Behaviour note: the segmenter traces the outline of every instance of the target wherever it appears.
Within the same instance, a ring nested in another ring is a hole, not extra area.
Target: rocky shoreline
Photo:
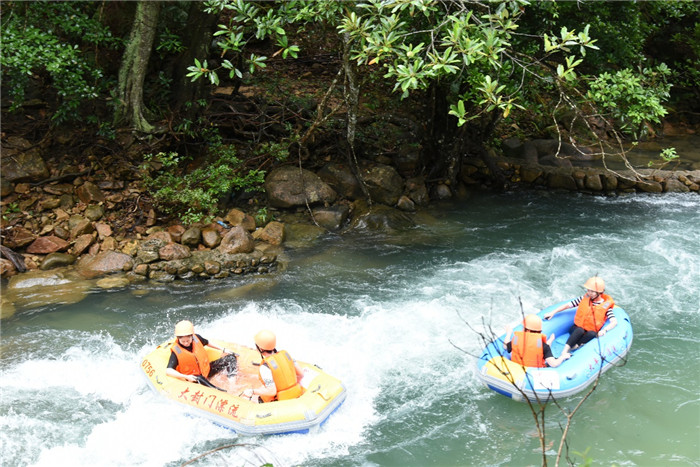
[[[166,282],[273,273],[280,267],[280,257],[289,238],[313,238],[327,232],[339,232],[350,229],[401,229],[414,225],[413,214],[430,204],[431,200],[449,199],[474,189],[494,188],[493,168],[480,160],[463,164],[456,187],[439,182],[427,184],[423,178],[410,176],[415,167],[383,161],[360,161],[361,183],[346,164],[330,162],[315,172],[291,165],[278,167],[268,174],[265,185],[267,200],[273,215],[265,219],[257,218],[244,207],[234,207],[211,223],[188,226],[177,224],[160,225],[153,207],[140,204],[143,193],[138,181],[115,180],[105,174],[59,173],[52,177],[40,154],[25,141],[15,139],[9,147],[3,147],[2,184],[2,254],[0,270],[9,290],[76,280],[96,280],[99,287],[117,287],[145,281]],[[679,193],[700,191],[700,170],[667,171],[650,169],[615,171],[581,165],[588,162],[584,154],[551,154],[551,140],[528,144],[504,144],[504,155],[492,153],[491,160],[500,171],[507,189],[533,189],[562,190],[602,195],[615,195],[627,193]],[[294,234],[295,230],[308,229],[304,234]],[[370,202],[365,201],[364,191],[370,194]],[[3,310],[9,302],[3,296]]]

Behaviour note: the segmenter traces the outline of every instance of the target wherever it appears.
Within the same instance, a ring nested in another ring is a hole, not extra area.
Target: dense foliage
[[[111,127],[113,119],[96,116],[96,108],[115,112],[127,104],[137,111],[115,120],[135,131],[170,134],[173,143],[163,149],[172,176],[196,178],[202,175],[184,169],[194,147],[196,159],[212,165],[200,181],[206,195],[185,179],[178,180],[182,205],[199,206],[202,214],[231,189],[258,187],[265,169],[252,162],[261,143],[302,146],[312,132],[339,124],[321,111],[291,122],[285,117],[275,124],[283,130],[266,132],[273,125],[242,118],[226,145],[209,144],[211,91],[200,97],[185,85],[229,86],[233,89],[259,84],[259,73],[287,60],[303,60],[322,50],[340,61],[348,140],[351,151],[359,110],[357,101],[375,83],[384,82],[394,89],[395,110],[412,100],[436,111],[422,116],[424,128],[440,129],[426,134],[435,155],[426,169],[434,176],[450,179],[463,154],[483,154],[499,123],[506,118],[534,132],[559,120],[562,110],[579,112],[584,119],[596,116],[631,138],[641,137],[667,113],[667,105],[700,101],[700,24],[698,3],[690,1],[632,2],[578,2],[379,0],[351,2],[297,0],[274,2],[231,0],[214,0],[206,2],[163,2],[157,10],[151,9],[158,19],[145,25],[136,2],[3,2],[1,57],[3,112],[17,112],[38,99],[51,102],[49,113],[54,125],[85,121],[97,136],[114,138],[119,128]],[[163,207],[177,198],[161,191],[173,183],[155,177],[148,180]],[[279,105],[288,106],[294,97],[289,88],[277,88]],[[144,77],[129,88],[129,103],[121,93],[125,80],[137,74]],[[149,50],[133,52],[145,33],[155,38]],[[328,85],[306,75],[293,85]],[[303,110],[293,109],[282,113],[302,116]],[[221,147],[232,145],[238,149],[220,152]],[[119,74],[119,57],[123,63],[130,62]],[[197,29],[206,20],[214,27]]]

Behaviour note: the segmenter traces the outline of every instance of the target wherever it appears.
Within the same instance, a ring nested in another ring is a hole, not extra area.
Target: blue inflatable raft
[[[526,398],[533,402],[544,402],[569,396],[579,393],[595,381],[598,376],[623,359],[627,354],[632,343],[633,334],[629,316],[622,308],[615,306],[614,313],[618,323],[616,327],[599,338],[594,339],[573,352],[571,357],[556,368],[543,368],[525,367],[510,360],[510,355],[503,346],[505,333],[487,345],[477,362],[478,375],[488,388],[518,401],[522,401]],[[572,308],[559,312],[550,320],[544,320],[544,314],[571,300],[550,306],[537,314],[543,319],[543,334],[550,336],[553,332],[557,338],[550,346],[555,357],[559,356],[569,336],[569,332],[577,309]],[[513,330],[522,330],[522,323]]]

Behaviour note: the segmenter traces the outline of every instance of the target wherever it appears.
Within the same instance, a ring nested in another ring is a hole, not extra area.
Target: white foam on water
[[[376,432],[389,431],[405,420],[416,420],[445,401],[458,400],[460,405],[448,406],[451,413],[396,442],[408,452],[418,440],[459,438],[461,451],[470,452],[479,463],[510,463],[536,442],[529,435],[517,432],[518,423],[531,428],[529,414],[483,387],[474,374],[474,357],[483,348],[478,333],[491,330],[497,334],[520,319],[521,312],[529,313],[580,294],[586,278],[597,273],[606,280],[609,293],[630,315],[635,326],[634,358],[653,358],[659,350],[646,349],[662,335],[672,355],[678,330],[665,324],[686,316],[697,330],[700,272],[700,228],[694,229],[700,200],[682,195],[666,197],[595,198],[584,203],[612,209],[619,205],[649,210],[649,229],[617,229],[602,227],[596,232],[578,235],[567,232],[561,239],[519,250],[488,250],[466,259],[460,252],[382,283],[378,293],[372,280],[382,280],[383,273],[364,274],[356,284],[342,284],[347,293],[346,310],[330,312],[322,303],[279,299],[240,301],[223,306],[224,312],[210,315],[202,312],[208,304],[185,301],[168,305],[147,344],[136,349],[122,347],[106,332],[94,334],[60,331],[58,338],[71,341],[60,349],[32,342],[39,350],[13,361],[3,360],[2,405],[10,408],[0,418],[4,456],[7,465],[156,466],[181,463],[218,446],[238,442],[256,445],[222,451],[216,456],[226,465],[254,465],[263,457],[277,466],[308,465],[336,457],[348,464],[373,464],[357,452],[378,452],[394,449]],[[344,382],[348,392],[346,401],[323,426],[309,434],[244,438],[205,419],[184,414],[181,406],[150,391],[138,367],[144,354],[169,337],[172,324],[183,315],[190,315],[198,333],[207,338],[251,344],[255,332],[265,327],[277,332],[278,348],[288,350],[294,358],[315,364]],[[603,390],[625,390],[625,371],[634,387],[652,380],[671,385],[641,361],[637,368],[616,369],[607,374]],[[654,219],[654,210],[687,213],[685,223]],[[620,402],[631,409],[638,404],[632,392]],[[691,400],[674,404],[691,413],[697,403]],[[496,452],[495,445],[521,449],[518,454]],[[594,410],[581,416],[583,425],[596,421]],[[522,414],[521,421],[508,421],[508,431],[497,423]],[[683,382],[675,381],[673,391],[684,392]],[[631,425],[622,418],[618,423],[628,432]],[[606,397],[601,400],[607,412],[613,412]],[[612,451],[604,457],[597,451],[595,458],[614,458]],[[677,336],[687,346],[688,335]],[[633,459],[643,459],[643,451]]]

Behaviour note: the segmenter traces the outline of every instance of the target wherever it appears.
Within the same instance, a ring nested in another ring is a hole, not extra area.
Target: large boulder
[[[321,168],[318,172],[319,177],[341,196],[351,200],[356,200],[365,197],[359,182],[353,173],[351,167],[347,164],[336,162],[330,162]]]
[[[77,271],[84,277],[95,277],[112,273],[130,270],[133,266],[133,258],[129,255],[113,250],[109,250],[101,252],[94,256],[86,256],[80,259],[76,264]]]
[[[49,171],[42,157],[38,146],[34,146],[24,138],[11,136],[2,142],[2,156],[0,162],[2,177],[10,182],[21,182],[25,181],[32,182],[40,181],[49,177]]]
[[[255,243],[252,235],[241,225],[231,228],[228,233],[227,232],[216,249],[225,254],[248,253],[253,251],[255,247]]]
[[[352,228],[358,230],[366,230],[390,233],[407,230],[411,228],[415,227],[415,222],[410,215],[398,209],[382,205],[373,204],[371,208],[362,200],[353,203],[353,209],[354,215],[351,224]]]
[[[284,240],[284,223],[273,221],[268,223],[264,228],[260,229],[253,233],[253,238],[266,242],[273,245],[281,245]]]
[[[265,180],[265,187],[270,205],[279,208],[287,208],[323,203],[331,203],[335,201],[337,193],[317,175],[310,171],[293,166],[285,166],[273,170]]]
[[[27,253],[34,254],[47,254],[66,250],[70,245],[68,242],[54,235],[51,235],[43,237],[39,237],[26,249]]]
[[[403,179],[393,167],[381,164],[377,164],[370,167],[362,169],[362,176],[373,201],[390,206],[395,206],[403,191],[404,183]]]

